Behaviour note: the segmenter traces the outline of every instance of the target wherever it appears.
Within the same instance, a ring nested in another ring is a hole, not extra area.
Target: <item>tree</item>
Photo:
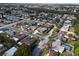
[[[79,34],[79,16],[77,15],[74,16],[78,19],[76,19],[74,20],[74,24],[73,25],[75,29],[75,32],[78,36]]]
[[[14,56],[31,56],[32,55],[31,50],[29,46],[25,44],[22,44],[17,50],[14,54]]]
[[[74,23],[75,32],[78,36],[79,34],[79,18],[75,20]]]
[[[78,36],[79,34],[79,26],[78,28],[79,24],[77,24],[73,27],[75,28],[75,32]]]
[[[79,56],[79,50],[78,46],[75,50],[75,55],[78,56]]]
[[[12,39],[10,39],[9,36],[8,38],[6,33],[0,33],[0,44],[1,42],[4,46],[5,47],[9,48],[16,44],[16,42]]]
[[[8,38],[6,33],[0,33],[0,42],[4,44],[4,46],[8,47],[8,43],[10,42],[9,38]]]
[[[0,33],[0,41],[2,42],[6,42],[8,38],[6,33]]]
[[[79,55],[79,40],[75,42],[74,47],[74,51],[75,55]]]

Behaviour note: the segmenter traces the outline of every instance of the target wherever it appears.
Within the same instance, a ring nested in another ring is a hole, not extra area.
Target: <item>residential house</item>
[[[64,47],[62,46],[61,45],[61,40],[57,39],[56,41],[52,43],[52,50],[54,50],[56,52],[62,53],[64,51]]]
[[[42,33],[48,29],[45,27],[40,27],[35,30],[38,30],[38,32]]]
[[[0,31],[0,33],[5,33],[2,31]]]
[[[14,37],[12,38],[17,42],[18,42],[26,37],[26,35],[24,34],[20,34],[18,35],[17,35]]]
[[[33,39],[35,39],[30,37],[30,36],[28,36],[26,37],[19,42],[24,43],[27,45],[31,45],[34,41]]]
[[[5,31],[8,35],[12,37],[13,36],[15,35],[15,32],[11,30],[6,30],[8,31]]]
[[[58,56],[59,54],[60,53],[53,51],[55,50],[49,50],[48,56]]]
[[[0,51],[3,47],[3,44],[0,44]]]
[[[13,56],[14,54],[17,50],[17,48],[15,47],[13,47],[11,48],[2,55],[5,56]]]
[[[65,21],[62,28],[60,29],[59,34],[66,35],[68,31],[70,26],[71,26],[71,21],[67,20],[68,21]]]
[[[71,21],[70,20],[66,20],[64,23],[64,26],[71,26]]]
[[[3,44],[0,44],[0,52],[4,51],[5,49]]]
[[[65,44],[61,45],[63,46],[65,50],[69,50],[70,52],[71,48],[69,45]]]
[[[34,35],[40,32],[37,30],[36,29],[33,33]]]
[[[24,43],[27,45],[30,45],[35,41],[33,40],[34,38],[24,34],[19,34],[21,35],[18,35],[15,37],[12,38],[17,42],[18,42],[19,46],[20,45]]]
[[[38,27],[35,26],[30,26],[30,27],[33,31]]]
[[[64,47],[62,46],[58,46],[53,49],[53,50],[60,53],[63,53],[64,49]]]

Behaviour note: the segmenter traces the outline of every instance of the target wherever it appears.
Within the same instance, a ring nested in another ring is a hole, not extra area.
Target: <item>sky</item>
[[[63,3],[68,3],[75,4],[73,3],[79,4],[79,0],[0,0],[0,3],[60,3],[58,4]]]

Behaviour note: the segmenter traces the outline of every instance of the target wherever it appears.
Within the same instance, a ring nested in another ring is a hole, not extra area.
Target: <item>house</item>
[[[65,21],[63,26],[60,30],[58,34],[59,34],[58,36],[59,38],[61,34],[61,36],[66,36],[64,37],[69,38],[65,35],[67,35],[69,28],[71,25],[71,21],[67,20],[68,21]]]
[[[66,35],[68,33],[63,30],[59,32],[59,34]]]
[[[48,56],[58,56],[59,54],[60,53],[53,51],[55,50],[49,50]]]
[[[56,40],[56,41],[52,43],[52,50],[54,50],[56,52],[62,53],[64,51],[64,47],[62,46],[61,45],[61,41],[60,40]]]
[[[0,52],[3,52],[5,49],[3,44],[0,44]]]
[[[32,25],[36,25],[37,23],[35,21],[29,20],[28,19],[27,24]]]
[[[13,55],[17,50],[17,48],[15,47],[13,47],[11,48],[2,55],[5,56],[13,56]]]
[[[0,51],[3,47],[3,44],[0,44]]]
[[[73,14],[71,17],[72,19],[76,19],[76,18]]]
[[[2,31],[0,31],[0,33],[5,33]]]
[[[8,31],[5,31],[8,35],[12,37],[14,34],[15,36],[15,32],[11,30],[6,30]]]
[[[23,45],[21,44],[23,43],[19,42],[16,44]]]
[[[57,39],[57,40],[52,43],[52,46],[53,48],[59,46],[57,45],[61,45],[61,41]]]
[[[48,29],[45,27],[40,27],[36,29],[41,33],[42,33]]]
[[[0,19],[0,24],[2,21],[2,19]]]
[[[72,51],[66,50],[64,53],[65,56],[74,56],[74,53]]]
[[[71,26],[71,21],[70,20],[66,20],[64,23],[64,26]]]
[[[66,34],[64,37],[68,39],[69,38]]]
[[[66,14],[64,14],[62,18],[62,19],[66,19],[68,15]]]
[[[15,21],[13,22],[18,21],[18,17],[15,16],[5,15],[3,16],[8,20],[13,21]]]
[[[59,34],[57,38],[63,42],[66,42],[67,39],[66,39],[65,35],[61,35]]]
[[[36,29],[33,33],[34,35],[40,32],[37,30]]]
[[[27,45],[31,45],[32,44],[34,40],[33,41],[34,38],[30,36],[24,34],[20,34],[15,37],[12,38],[20,45],[24,43]]]
[[[20,34],[13,37],[13,39],[17,42],[26,37],[26,35],[24,34]]]
[[[76,9],[74,9],[74,12],[76,12]]]
[[[62,46],[58,46],[52,49],[53,50],[56,52],[62,53],[64,51],[64,47]]]
[[[71,25],[71,21],[68,20],[64,22],[63,26],[60,30],[60,32],[64,33],[65,35],[66,33],[69,29],[69,28]]]
[[[72,19],[69,15],[67,18],[68,20],[72,20]]]
[[[61,45],[65,48],[64,49],[69,51],[70,49],[71,51],[71,47],[69,45],[65,44]]]
[[[30,26],[30,27],[33,31],[38,27],[35,26]]]
[[[24,30],[23,26],[22,25],[20,28],[23,32]]]
[[[67,32],[69,30],[69,26],[64,26],[59,30],[62,31]]]
[[[35,39],[29,36],[27,36],[19,42],[24,43],[27,45],[31,45],[34,41],[33,39]]]
[[[41,26],[43,26],[47,28],[47,27],[51,27],[53,25],[50,23],[45,23],[45,24]]]
[[[0,12],[0,20],[2,18],[2,14]]]
[[[15,37],[12,38],[17,42],[19,39]]]
[[[40,26],[44,25],[44,22],[41,22],[37,23],[38,26]]]
[[[79,39],[79,36],[78,35],[74,35],[73,38],[78,39]]]
[[[0,31],[6,32],[5,31],[10,30],[7,28],[2,28],[4,29],[0,29]]]
[[[13,37],[16,42],[21,40],[25,38],[27,36],[24,34],[18,34],[20,35],[15,35],[17,36]]]

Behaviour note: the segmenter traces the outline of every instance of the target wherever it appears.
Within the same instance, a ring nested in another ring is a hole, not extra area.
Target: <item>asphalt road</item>
[[[34,56],[39,56],[40,52],[44,47],[44,43],[45,44],[50,40],[48,40],[50,36],[51,36],[53,31],[57,28],[55,24],[54,23],[54,28],[50,30],[51,31],[47,34],[49,35],[47,35],[43,37],[41,37],[45,40],[41,40],[39,43],[38,47],[34,49],[33,53],[31,54]]]

